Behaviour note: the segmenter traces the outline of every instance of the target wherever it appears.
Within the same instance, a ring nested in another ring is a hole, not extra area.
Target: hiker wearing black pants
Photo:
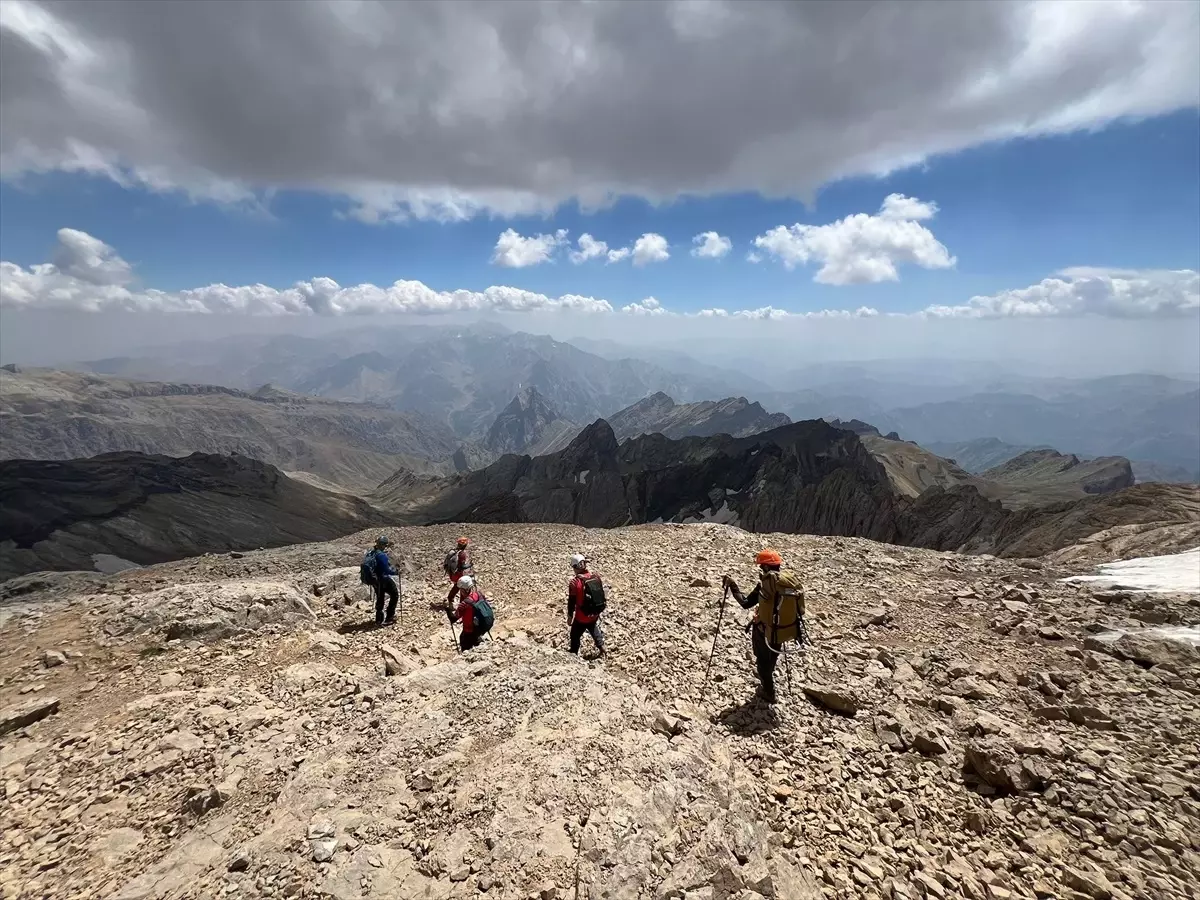
[[[392,566],[386,551],[390,541],[386,535],[380,535],[375,544],[374,555],[375,626],[393,625],[400,595],[398,571]],[[385,600],[387,600],[385,617]]]
[[[583,634],[590,634],[600,657],[605,654],[605,640],[599,620],[605,606],[603,585],[599,576],[589,571],[586,558],[580,554],[574,554],[570,560],[574,575],[568,585],[567,616],[569,627],[569,653],[578,654]]]
[[[786,642],[802,640],[803,632],[804,595],[796,575],[781,570],[782,560],[778,552],[768,549],[758,552],[755,560],[760,570],[760,583],[747,595],[743,596],[736,582],[728,575],[723,577],[723,586],[728,589],[741,607],[745,609],[757,608],[751,626],[753,652],[760,684],[760,697],[767,705],[776,703],[774,675],[779,656]]]

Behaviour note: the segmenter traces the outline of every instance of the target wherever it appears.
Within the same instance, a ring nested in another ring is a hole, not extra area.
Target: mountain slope
[[[203,557],[122,573],[84,588],[31,595],[34,609],[0,625],[0,710],[26,710],[25,724],[3,735],[6,833],[40,836],[5,847],[4,896],[98,900],[208,900],[225,897],[361,900],[876,900],[887,897],[1190,899],[1194,891],[1196,701],[1200,656],[1188,645],[1137,627],[1152,621],[1194,626],[1200,611],[1180,596],[1141,597],[1058,581],[1076,572],[836,538],[772,535],[770,541],[805,582],[812,649],[780,661],[775,707],[757,703],[745,612],[730,602],[721,613],[721,576],[732,573],[748,588],[764,537],[712,525],[591,531],[569,526],[474,526],[478,564],[498,617],[489,642],[460,655],[443,616],[418,601],[445,588],[440,553],[459,534],[458,526],[397,529],[393,539],[412,553],[403,615],[394,629],[362,628],[370,609],[345,602],[358,593],[356,560],[374,532],[238,558]],[[546,548],[575,548],[590,555],[610,594],[604,625],[612,652],[599,661],[567,654],[561,597],[565,559]],[[248,624],[239,612],[269,599],[291,612]],[[1137,631],[1111,649],[1087,628],[1096,627]],[[1138,823],[1135,838],[1098,842],[1116,834],[1118,816]],[[1075,808],[1080,797],[1108,806],[1094,819]]]
[[[125,452],[67,461],[8,460],[0,463],[0,580],[33,571],[61,569],[93,569],[101,557],[143,565],[209,552],[323,540],[367,526],[378,516],[364,501],[346,495],[331,493],[287,477],[276,468],[245,457],[196,454],[181,458]]]
[[[664,392],[657,392],[606,418],[620,442],[645,434],[660,433],[671,438],[725,434],[740,437],[791,424],[787,415],[767,413],[758,402],[751,403],[743,397],[678,404]]]
[[[900,544],[1011,555],[1034,533],[1043,553],[1079,539],[1072,511],[1078,501],[1011,510],[988,494],[1004,497],[1010,507],[1024,487],[976,479],[944,461],[927,484],[897,488],[894,473],[868,449],[875,441],[909,449],[925,457],[933,456],[913,445],[868,435],[867,444],[851,431],[836,429],[821,420],[801,422],[740,439],[722,435],[672,440],[656,433],[619,444],[609,423],[601,419],[586,428],[564,451],[541,457],[508,455],[481,470],[446,478],[425,478],[403,471],[382,484],[373,501],[406,523],[455,522],[552,522],[604,527],[660,521],[712,521],[735,524],[752,531],[856,536]],[[1101,519],[1107,524],[1156,522],[1139,497],[1167,496],[1133,489],[1105,496],[1097,514],[1078,521]],[[1196,491],[1179,487],[1181,504],[1164,517],[1177,523]]]
[[[981,477],[987,480],[1035,490],[1075,489],[1087,494],[1109,493],[1134,485],[1134,476],[1129,460],[1119,457],[1103,457],[1083,462],[1073,455],[1065,455],[1050,449],[1027,451],[1012,459],[984,472]]]
[[[423,471],[442,466],[454,452],[458,441],[444,425],[389,409],[296,395],[272,385],[265,385],[254,394],[212,385],[165,384],[49,370],[0,371],[0,458],[69,459],[125,450],[181,456],[192,452],[239,453],[289,471],[305,471],[346,488],[371,489],[401,465]]]

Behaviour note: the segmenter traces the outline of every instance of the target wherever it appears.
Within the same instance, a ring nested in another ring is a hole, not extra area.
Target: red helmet
[[[779,553],[772,549],[764,549],[757,554],[755,558],[756,564],[761,566],[768,565],[778,566],[782,564],[782,559]]]
[[[469,541],[466,536],[458,537],[457,544],[460,547],[468,545]]]

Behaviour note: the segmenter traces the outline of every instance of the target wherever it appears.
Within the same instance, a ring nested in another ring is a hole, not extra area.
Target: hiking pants
[[[764,628],[757,626],[752,629],[752,647],[755,658],[757,671],[764,699],[774,703],[775,698],[774,673],[778,660],[779,655],[769,647]]]
[[[481,643],[484,636],[483,634],[469,633],[464,631],[460,633],[460,648],[462,652],[468,651]]]
[[[583,634],[589,632],[597,649],[604,651],[604,636],[598,619],[590,623],[573,622],[570,627],[570,639],[569,652],[574,654],[579,652]]]
[[[377,625],[385,622],[384,611],[385,596],[388,600],[386,615],[386,621],[393,620],[399,600],[398,578],[394,579],[386,576],[377,579],[375,583],[375,617]]]

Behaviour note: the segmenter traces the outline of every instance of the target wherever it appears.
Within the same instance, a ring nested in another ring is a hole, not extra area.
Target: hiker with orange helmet
[[[447,597],[448,604],[454,600],[458,591],[458,581],[462,576],[474,574],[469,546],[469,540],[466,536],[458,537],[455,549],[451,550],[444,558],[444,569],[452,584]]]
[[[764,549],[757,554],[755,560],[760,570],[759,583],[749,594],[744,596],[733,578],[727,575],[723,579],[723,584],[743,609],[757,608],[752,623],[752,646],[760,683],[760,698],[768,704],[775,704],[774,671],[785,641],[801,641],[803,632],[804,595],[799,578],[791,572],[782,570],[782,558],[776,550]]]

